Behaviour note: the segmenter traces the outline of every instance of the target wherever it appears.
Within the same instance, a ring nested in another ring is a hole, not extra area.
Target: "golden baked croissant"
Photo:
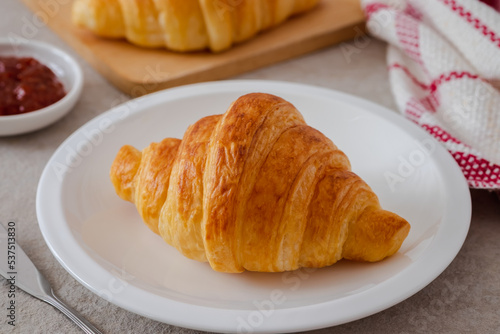
[[[141,152],[127,144],[120,149],[111,167],[110,177],[118,195],[123,199],[134,203],[146,224],[157,234],[187,257],[200,261],[208,261],[214,270],[225,272],[240,272],[244,270],[274,272],[293,270],[302,267],[326,267],[343,258],[364,261],[378,261],[397,252],[409,232],[410,224],[396,214],[381,209],[377,197],[363,180],[351,171],[348,159],[328,138],[305,123],[302,116],[292,104],[276,96],[260,93],[254,93],[239,97],[224,114],[205,117],[189,127],[182,140],[170,138],[150,145]]]
[[[164,47],[177,51],[191,51],[209,48],[215,52],[224,50],[239,42],[249,39],[261,31],[280,24],[290,16],[313,8],[320,0],[75,0],[72,9],[72,19],[75,24],[88,29],[99,36],[115,38],[125,38],[132,43],[140,46],[151,47]]]

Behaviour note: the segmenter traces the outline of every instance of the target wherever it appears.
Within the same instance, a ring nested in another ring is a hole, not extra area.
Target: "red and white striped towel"
[[[471,188],[500,190],[500,90],[500,14],[490,6],[477,0],[361,0],[367,19],[367,28],[371,34],[389,43],[387,55],[390,83],[399,110],[408,118],[418,124],[442,143],[459,164]]]

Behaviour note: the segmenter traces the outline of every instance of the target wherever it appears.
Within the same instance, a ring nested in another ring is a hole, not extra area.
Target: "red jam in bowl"
[[[33,58],[0,57],[0,116],[21,114],[44,108],[62,99],[66,95],[63,85],[49,68]]]

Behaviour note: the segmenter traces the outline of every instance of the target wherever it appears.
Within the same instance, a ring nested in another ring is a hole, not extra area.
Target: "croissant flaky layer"
[[[377,197],[366,183],[350,170],[348,158],[322,133],[307,125],[302,116],[292,104],[276,96],[260,93],[254,93],[239,97],[224,114],[205,117],[189,127],[181,140],[168,137],[159,143],[153,143],[141,152],[130,146],[122,146],[111,167],[110,177],[118,195],[123,199],[134,203],[146,224],[157,234],[187,257],[200,261],[208,261],[214,270],[225,272],[240,272],[246,270],[268,272],[278,272],[292,270],[302,267],[322,267],[331,265],[343,258],[362,261],[378,261],[397,252],[410,231],[410,225],[402,218],[381,208]]]
[[[164,47],[177,51],[192,51],[208,48],[215,52],[221,51],[229,48],[234,44],[251,38],[261,31],[280,24],[292,15],[309,10],[317,4],[320,0],[75,0],[72,9],[72,20],[77,25],[88,29],[99,36],[115,38],[125,38],[136,45],[148,47]]]

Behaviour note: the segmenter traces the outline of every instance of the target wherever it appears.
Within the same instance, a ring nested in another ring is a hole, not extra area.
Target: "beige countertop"
[[[129,99],[106,81],[45,26],[39,26],[30,32],[33,39],[51,43],[74,55],[83,68],[85,79],[82,97],[72,112],[52,126],[30,134],[0,138],[0,224],[16,221],[18,242],[49,281],[58,295],[82,314],[105,333],[195,333],[195,331],[164,324],[129,312],[102,299],[80,284],[61,267],[48,248],[38,228],[35,207],[37,184],[44,167],[56,148],[71,134],[83,124],[118,103]],[[500,217],[500,202],[495,194],[484,191],[472,191],[472,220],[469,233],[461,250],[453,262],[437,279],[408,299],[390,308],[360,320],[330,328],[312,331],[313,333],[500,333]],[[292,60],[241,75],[231,79],[264,79],[297,82],[330,88],[365,98],[394,110],[395,106],[389,87],[385,61],[386,44],[373,39],[367,39],[357,45],[352,42],[332,47]],[[15,333],[80,333],[79,329],[54,308],[20,291],[16,294],[17,314]],[[23,33],[27,21],[33,20],[33,14],[16,0],[2,0],[0,15],[0,37]],[[12,328],[6,323],[8,286],[5,280],[0,279],[0,333],[9,333]],[[346,46],[355,47],[356,53],[346,53]]]

